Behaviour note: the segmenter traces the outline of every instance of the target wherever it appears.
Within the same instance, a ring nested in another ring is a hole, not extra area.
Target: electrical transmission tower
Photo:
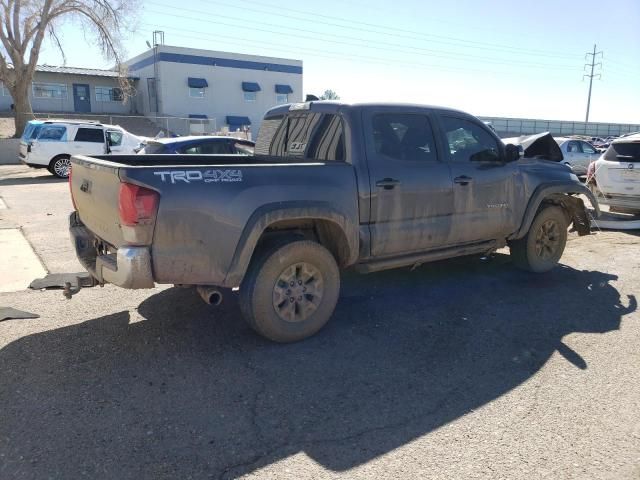
[[[601,79],[601,73],[594,73],[596,66],[602,68],[602,63],[600,62],[596,63],[597,56],[599,55],[602,59],[603,51],[597,51],[595,43],[594,45],[592,53],[587,53],[585,56],[585,60],[588,60],[590,56],[592,62],[585,64],[584,68],[588,70],[590,67],[590,73],[586,73],[582,76],[584,81],[584,78],[589,78],[589,88],[585,122],[589,122],[589,116],[592,88],[593,78],[598,76],[598,79]]]

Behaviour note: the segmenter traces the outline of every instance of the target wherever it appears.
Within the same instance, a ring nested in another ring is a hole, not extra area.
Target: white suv
[[[612,209],[620,212],[640,214],[640,133],[614,140],[603,155],[596,161],[590,164],[587,179],[588,184],[600,203],[609,205]]]
[[[90,155],[100,155],[110,153],[134,154],[141,144],[141,139],[118,126],[108,125],[93,122],[66,120],[32,120],[27,123],[21,139],[19,150],[19,158],[22,163],[35,168],[47,168],[53,174],[61,178],[67,178],[69,174],[70,160],[71,155],[77,154]]]

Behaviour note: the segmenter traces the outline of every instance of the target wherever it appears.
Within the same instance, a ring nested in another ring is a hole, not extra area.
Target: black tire
[[[240,288],[240,307],[245,320],[256,332],[269,339],[278,342],[292,342],[301,340],[314,334],[324,326],[331,317],[339,296],[340,284],[340,273],[335,259],[328,250],[316,242],[305,240],[293,240],[287,243],[278,242],[258,253],[251,263]]]
[[[517,267],[531,272],[542,273],[553,269],[558,263],[566,246],[568,222],[564,212],[560,207],[552,206],[546,206],[539,211],[533,221],[527,233],[523,238],[510,242],[510,253],[514,263]]]
[[[48,171],[55,176],[59,178],[68,178],[69,174],[70,162],[70,155],[58,155],[51,160],[48,167]]]

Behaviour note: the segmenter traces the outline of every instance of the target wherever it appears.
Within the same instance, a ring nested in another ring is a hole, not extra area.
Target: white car
[[[92,122],[68,120],[32,120],[27,123],[21,139],[19,150],[19,158],[22,163],[35,168],[47,168],[51,173],[60,178],[68,178],[69,172],[71,155],[77,154],[90,155],[99,155],[111,153],[134,154],[141,144],[141,139],[118,126],[108,125]]]
[[[599,202],[610,206],[612,210],[616,210],[620,212],[640,214],[640,133],[614,140],[604,154],[596,161],[590,165],[587,178],[587,183]]]
[[[598,159],[600,154],[591,144],[583,140],[561,137],[554,138],[560,147],[564,158],[561,163],[569,166],[577,176],[582,176],[586,175],[590,163]]]

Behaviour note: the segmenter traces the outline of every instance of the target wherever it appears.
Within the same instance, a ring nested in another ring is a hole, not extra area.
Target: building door
[[[90,91],[90,86],[87,84],[73,84],[74,110],[76,112],[91,112]]]

